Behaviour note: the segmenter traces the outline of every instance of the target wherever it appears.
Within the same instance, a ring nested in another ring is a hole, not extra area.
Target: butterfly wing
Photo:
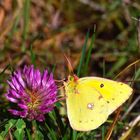
[[[83,85],[79,85],[78,87],[78,91],[77,89],[73,92],[67,92],[67,96],[66,100],[68,117],[71,125],[73,129],[81,131],[88,131],[94,129],[95,129],[98,127],[107,120],[108,115],[106,113],[107,109],[107,104],[102,97],[100,100],[100,93],[93,88],[93,89],[86,87],[86,89]]]
[[[98,127],[107,120],[109,114],[110,114],[115,110],[123,103],[128,99],[132,92],[132,89],[127,85],[123,83],[117,82],[110,80],[102,78],[94,77],[86,77],[84,78],[80,78],[77,82],[71,81],[65,84],[66,94],[67,97],[66,100],[68,117],[71,125],[73,129],[81,131],[87,131],[95,129]]]
[[[111,80],[103,78],[95,77],[86,77],[84,78],[80,78],[79,81],[80,84],[85,86],[85,87],[89,86],[90,87],[94,87],[97,91],[101,93],[101,95],[104,99],[108,105],[109,109],[108,107],[108,113],[110,114],[126,101],[132,93],[133,90],[132,89],[130,86],[124,83]]]

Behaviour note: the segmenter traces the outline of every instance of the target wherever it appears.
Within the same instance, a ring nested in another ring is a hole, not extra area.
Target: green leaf
[[[33,139],[36,140],[43,140],[44,138],[44,137],[40,130],[39,129],[39,128],[35,120],[31,122],[33,123],[32,124],[35,129],[34,130]]]
[[[4,140],[4,139],[0,134],[0,140]]]
[[[6,125],[5,126],[5,130],[0,133],[3,138],[7,136],[6,135],[8,134],[9,129],[10,129],[15,126],[15,125],[17,121],[18,120],[10,119]]]
[[[26,132],[27,134],[28,140],[32,140],[32,137],[29,130],[26,128]]]
[[[24,52],[26,49],[26,45],[25,47],[27,37],[28,37],[29,26],[30,12],[30,0],[25,0],[24,3],[23,12],[24,22],[24,26],[22,36],[23,37],[22,44],[22,51]]]
[[[92,51],[93,47],[93,45],[95,38],[95,27],[94,30],[91,40],[89,48],[88,53],[86,57],[86,62],[84,68],[84,74],[87,74],[88,68],[89,63]]]
[[[77,74],[79,77],[81,72],[82,66],[84,62],[86,51],[87,43],[89,36],[89,30],[86,35],[86,37],[84,45],[82,50],[82,54],[80,60],[80,62],[78,68]]]
[[[44,137],[42,133],[40,132],[42,131],[37,130],[35,134],[35,140],[40,140],[44,139]]]
[[[25,121],[24,123],[23,119],[18,119],[17,123],[16,124],[16,131],[14,132],[14,136],[15,136],[17,140],[23,140],[25,135],[25,130],[24,130],[26,126]]]
[[[105,138],[105,126],[103,124],[102,129],[102,140],[106,139]]]
[[[49,132],[48,136],[52,139],[55,140],[57,140],[56,134],[54,130],[49,127],[47,123],[45,123],[45,125]]]
[[[72,140],[77,140],[77,131],[73,130],[72,136]]]

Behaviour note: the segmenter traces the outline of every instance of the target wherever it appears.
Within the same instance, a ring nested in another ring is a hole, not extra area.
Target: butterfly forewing
[[[110,114],[126,101],[132,93],[133,90],[132,89],[130,86],[124,83],[120,82],[118,82],[111,80],[103,78],[95,77],[86,77],[88,78],[84,77],[86,78],[80,78],[80,79],[79,83],[89,87],[94,87],[97,91],[101,93],[102,96],[108,105],[109,109],[108,107],[108,113]]]

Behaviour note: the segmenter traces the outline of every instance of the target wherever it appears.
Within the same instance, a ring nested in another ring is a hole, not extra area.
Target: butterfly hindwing
[[[89,87],[84,88],[83,85],[77,85],[77,87],[74,92],[68,92],[67,95],[67,101],[66,99],[67,105],[68,117],[70,121],[70,123],[73,128],[73,129],[81,131],[88,131],[92,129],[96,129],[98,127],[107,120],[108,114],[106,113],[108,108],[107,105],[108,105],[102,97],[101,99],[100,93],[94,89],[95,90],[91,90],[91,88]]]

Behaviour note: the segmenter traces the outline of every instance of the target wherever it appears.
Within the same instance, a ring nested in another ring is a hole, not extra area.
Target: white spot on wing
[[[87,106],[88,109],[92,110],[94,105],[93,103],[88,103]]]

